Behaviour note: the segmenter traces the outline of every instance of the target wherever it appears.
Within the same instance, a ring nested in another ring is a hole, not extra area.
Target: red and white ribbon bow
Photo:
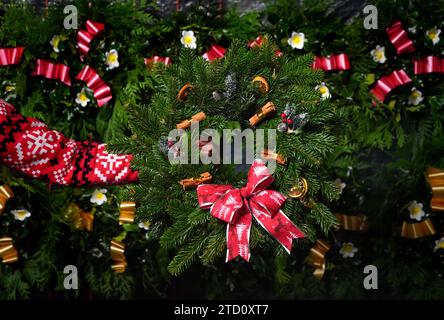
[[[23,47],[17,47],[13,48],[0,48],[0,66],[12,65],[17,64],[20,60],[25,48]]]
[[[77,40],[79,49],[82,54],[83,55],[87,55],[88,52],[90,48],[89,47],[90,42],[98,35],[100,34],[104,31],[105,27],[104,23],[95,22],[91,20],[87,20],[86,25],[86,30],[79,30],[77,34]]]
[[[383,77],[377,81],[373,89],[370,91],[378,101],[383,102],[388,93],[397,87],[411,82],[411,79],[404,70],[397,70],[388,75]]]
[[[315,57],[312,67],[314,69],[320,69],[324,71],[341,70],[348,70],[350,69],[350,65],[349,60],[347,54],[343,53],[341,54],[328,56],[326,57]]]
[[[207,52],[202,55],[202,57],[206,60],[210,61],[222,58],[224,57],[226,50],[226,48],[220,46],[215,44],[213,44]]]
[[[89,66],[85,66],[76,77],[77,80],[85,81],[88,88],[92,90],[97,101],[99,108],[112,99],[112,94],[111,89],[100,77],[94,69]]]
[[[144,61],[145,65],[150,65],[154,63],[165,63],[163,64],[168,65],[172,64],[172,62],[171,58],[167,57],[161,57],[156,55],[150,58],[144,58]]]
[[[63,64],[53,63],[47,60],[37,59],[36,66],[31,75],[34,76],[43,76],[49,79],[59,80],[68,86],[71,86],[71,82],[69,74],[69,67]]]
[[[428,56],[422,58],[418,60],[414,60],[413,62],[414,66],[414,73],[415,75],[419,74],[434,73],[444,73],[444,59],[434,56]]]
[[[249,171],[246,186],[240,189],[234,188],[230,185],[203,184],[198,186],[197,191],[199,204],[202,209],[209,209],[212,216],[227,223],[227,262],[239,256],[248,261],[250,257],[249,241],[252,222],[252,217],[282,245],[289,254],[291,250],[293,239],[305,237],[304,233],[297,228],[293,223],[279,208],[284,204],[286,197],[274,190],[266,190],[272,183],[273,179],[268,169],[261,160],[255,160]]]
[[[396,21],[390,25],[386,30],[390,41],[393,44],[397,51],[397,54],[400,55],[406,53],[414,52],[415,48],[413,42],[409,38],[407,33],[404,29],[400,21]]]

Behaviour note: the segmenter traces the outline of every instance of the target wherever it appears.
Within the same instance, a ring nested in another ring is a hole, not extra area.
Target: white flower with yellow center
[[[288,39],[288,43],[292,48],[293,49],[303,49],[304,45],[305,40],[306,41],[304,33],[302,33],[292,32],[292,34],[290,38]]]
[[[444,249],[444,237],[439,240],[436,240],[435,243],[434,251],[436,251],[440,249]]]
[[[106,59],[105,61],[107,65],[109,70],[119,67],[118,54],[117,50],[113,49],[106,53]]]
[[[5,86],[5,92],[7,93],[11,93],[9,92],[15,91],[16,87],[15,84],[9,84]]]
[[[426,31],[426,36],[432,41],[433,45],[437,44],[440,40],[440,38],[439,36],[441,32],[441,29],[438,29],[436,26]]]
[[[138,225],[139,227],[140,228],[145,230],[149,230],[149,229],[151,225],[151,222],[149,221],[141,221],[141,223],[140,221]]]
[[[353,243],[349,242],[347,243],[343,243],[341,248],[339,252],[343,257],[344,258],[353,258],[355,254],[358,250],[354,245]]]
[[[408,100],[408,104],[411,105],[418,105],[424,99],[422,93],[414,87],[411,89],[411,93]]]
[[[377,45],[375,49],[371,50],[371,54],[373,58],[374,62],[383,63],[385,63],[387,59],[386,60],[385,51],[385,47]]]
[[[181,43],[185,48],[196,49],[197,45],[196,43],[197,41],[196,37],[194,36],[194,32],[192,31],[182,31]]]
[[[410,214],[410,218],[414,220],[420,221],[425,215],[425,213],[423,209],[423,205],[422,203],[418,203],[415,199],[414,201],[412,201],[408,207],[408,210]]]
[[[90,101],[90,100],[87,95],[87,93],[85,89],[82,89],[77,95],[75,102],[83,107],[85,107]]]
[[[54,35],[51,40],[50,43],[52,45],[53,49],[56,53],[58,53],[60,52],[59,45],[62,40],[64,40],[64,37],[60,35]]]
[[[322,82],[321,85],[316,86],[315,89],[316,90],[321,94],[321,99],[324,100],[330,98],[331,98],[331,96],[330,92],[328,88],[325,84],[326,83]]]
[[[339,178],[337,178],[334,182],[335,185],[339,188],[341,193],[342,193],[346,186],[346,183],[344,182]]]
[[[12,210],[11,212],[14,216],[16,220],[23,221],[29,217],[31,216],[31,212],[28,212],[30,211],[23,209],[19,209],[21,210]]]
[[[107,200],[107,199],[106,195],[107,191],[106,189],[96,189],[93,193],[90,199],[90,202],[95,204],[100,205],[104,204]]]

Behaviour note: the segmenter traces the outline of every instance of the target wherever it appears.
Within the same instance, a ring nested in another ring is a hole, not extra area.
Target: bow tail
[[[227,225],[227,251],[226,262],[230,261],[238,256],[242,257],[244,260],[249,261],[250,257],[249,241],[250,237],[250,233],[252,222],[252,217],[244,205],[239,211],[237,215],[236,220],[232,223]]]
[[[296,226],[281,210],[275,215],[272,218],[268,215],[258,212],[260,211],[253,210],[253,214],[258,223],[271,235],[282,245],[289,254],[291,253],[293,239],[300,238],[305,238],[305,234],[299,229]]]

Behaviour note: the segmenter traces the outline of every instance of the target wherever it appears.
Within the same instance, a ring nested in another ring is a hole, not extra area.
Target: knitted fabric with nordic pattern
[[[0,98],[0,163],[34,178],[47,179],[53,184],[78,186],[91,185],[108,185],[129,183],[137,181],[139,174],[131,169],[130,164],[132,155],[119,155],[106,152],[106,145],[93,142],[73,140],[56,131],[50,129],[42,122],[36,119],[25,117],[18,113],[12,106]]]

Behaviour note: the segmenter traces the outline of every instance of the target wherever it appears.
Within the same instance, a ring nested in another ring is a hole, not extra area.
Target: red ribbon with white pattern
[[[23,54],[25,48],[23,47],[16,47],[14,48],[0,48],[0,66],[4,66],[18,64]]]
[[[314,69],[320,69],[324,71],[343,70],[348,70],[350,69],[350,65],[349,60],[347,54],[343,53],[341,54],[328,56],[326,57],[315,57],[312,67]]]
[[[112,94],[111,89],[100,77],[94,69],[89,66],[85,66],[81,71],[76,77],[77,80],[85,81],[88,88],[92,90],[97,101],[98,106],[100,107],[102,106],[112,99]]]
[[[434,56],[428,56],[422,58],[418,60],[414,60],[413,62],[414,66],[414,73],[415,75],[419,74],[436,73],[444,73],[444,59]]]
[[[51,61],[41,59],[37,59],[36,66],[31,75],[34,76],[43,76],[49,79],[59,80],[68,86],[71,86],[71,82],[69,74],[69,67],[63,64],[55,63],[49,62]]]
[[[378,101],[383,102],[385,98],[389,93],[391,91],[397,87],[412,82],[411,78],[407,74],[404,70],[397,70],[388,75],[383,77],[377,81],[373,89],[370,91]]]
[[[86,25],[86,30],[79,30],[77,34],[77,40],[79,49],[82,54],[83,55],[87,55],[88,52],[90,48],[89,47],[90,42],[97,36],[103,32],[105,28],[105,26],[103,23],[95,22],[91,20],[87,20]]]
[[[386,30],[387,34],[391,43],[393,44],[397,51],[397,54],[400,55],[406,53],[414,52],[415,48],[413,42],[409,38],[407,33],[404,29],[400,21],[394,21]]]
[[[248,261],[250,257],[249,241],[252,222],[252,217],[283,246],[288,253],[291,251],[293,239],[305,237],[304,233],[297,228],[293,223],[280,209],[287,198],[275,190],[265,190],[272,184],[273,179],[268,169],[261,160],[255,160],[249,171],[246,186],[239,189],[234,188],[230,185],[203,184],[198,186],[197,191],[199,204],[202,209],[209,209],[212,216],[227,223],[227,262],[239,256]]]
[[[215,44],[213,44],[207,52],[202,55],[202,57],[206,60],[210,61],[222,58],[225,56],[226,48],[220,46]]]

